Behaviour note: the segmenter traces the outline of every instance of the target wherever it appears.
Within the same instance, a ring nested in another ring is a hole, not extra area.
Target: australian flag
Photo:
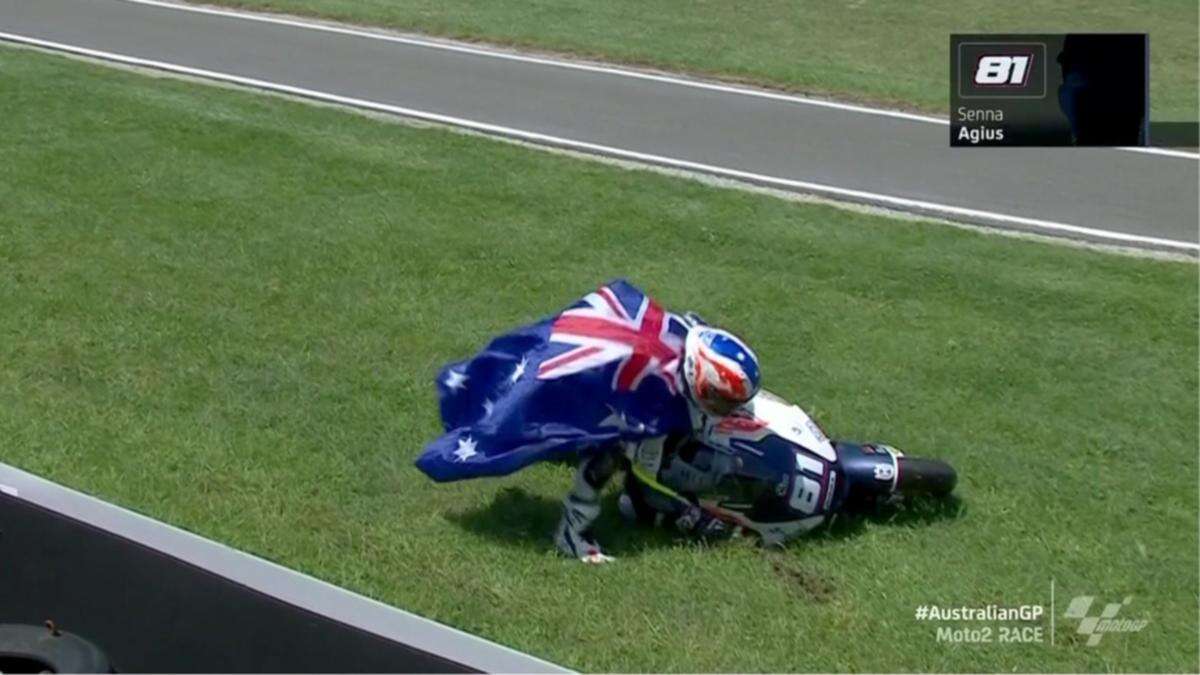
[[[436,384],[445,434],[428,445],[415,464],[436,482],[509,474],[535,462],[551,459],[573,459],[627,441],[690,431],[691,424],[680,373],[686,324],[679,316],[666,311],[645,293],[622,279],[606,284],[557,315],[499,336],[473,358],[444,366],[437,377]]]

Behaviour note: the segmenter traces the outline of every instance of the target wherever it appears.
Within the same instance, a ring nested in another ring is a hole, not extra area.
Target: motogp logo
[[[1000,55],[984,54],[978,59],[973,79],[974,84],[980,86],[1003,87],[1020,87],[1025,85],[1028,80],[1033,60],[1033,53]]]

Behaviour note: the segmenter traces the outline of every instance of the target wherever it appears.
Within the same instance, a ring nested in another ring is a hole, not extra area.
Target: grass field
[[[578,669],[615,671],[970,670],[1194,671],[1197,666],[1197,267],[1009,238],[715,188],[693,181],[588,162],[438,129],[419,129],[272,97],[116,70],[6,47],[0,54],[0,452],[4,461],[399,606]],[[495,332],[553,311],[606,279],[620,274],[641,283],[670,307],[694,309],[741,331],[761,353],[767,386],[809,408],[836,437],[889,440],[911,452],[941,455],[960,468],[961,509],[840,527],[776,553],[740,541],[705,549],[670,536],[623,529],[611,509],[601,527],[617,563],[600,569],[557,558],[548,539],[570,470],[545,465],[502,480],[434,485],[411,465],[419,450],[439,429],[431,379],[440,363],[471,353]],[[1127,617],[1150,619],[1142,633],[1110,636],[1090,649],[1060,616],[1056,644],[938,644],[935,623],[913,620],[916,606],[1048,603],[1051,578],[1060,604],[1080,593],[1111,602],[1132,595]]]
[[[948,109],[949,34],[956,33],[1148,32],[1151,37],[1152,71],[1152,117],[1159,121],[1197,120],[1200,9],[1194,0],[1156,0],[1152,6],[1127,2],[1066,0],[1008,3],[985,0],[936,0],[925,2],[872,2],[868,0],[759,0],[751,2],[652,0],[533,0],[525,2],[483,2],[459,0],[203,0],[208,3],[315,16],[443,36],[562,52],[749,82],[788,90],[942,113]]]

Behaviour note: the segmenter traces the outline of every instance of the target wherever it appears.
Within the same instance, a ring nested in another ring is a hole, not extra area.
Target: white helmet
[[[721,416],[727,415],[754,397],[762,384],[757,356],[742,340],[728,331],[704,325],[698,325],[691,328],[686,336],[684,348],[684,378],[690,398],[705,412]]]

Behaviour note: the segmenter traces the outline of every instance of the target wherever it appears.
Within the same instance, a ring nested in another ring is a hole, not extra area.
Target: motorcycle
[[[731,526],[736,533],[750,532],[759,536],[764,545],[780,545],[831,520],[836,514],[860,510],[884,503],[895,504],[918,496],[940,498],[951,495],[958,479],[953,466],[941,460],[911,457],[888,445],[832,441],[804,410],[764,390],[738,412],[704,428],[699,440],[680,449],[661,473],[659,481]],[[634,499],[637,520],[653,520],[653,514],[643,500]],[[637,493],[637,486],[627,481],[627,490]]]

